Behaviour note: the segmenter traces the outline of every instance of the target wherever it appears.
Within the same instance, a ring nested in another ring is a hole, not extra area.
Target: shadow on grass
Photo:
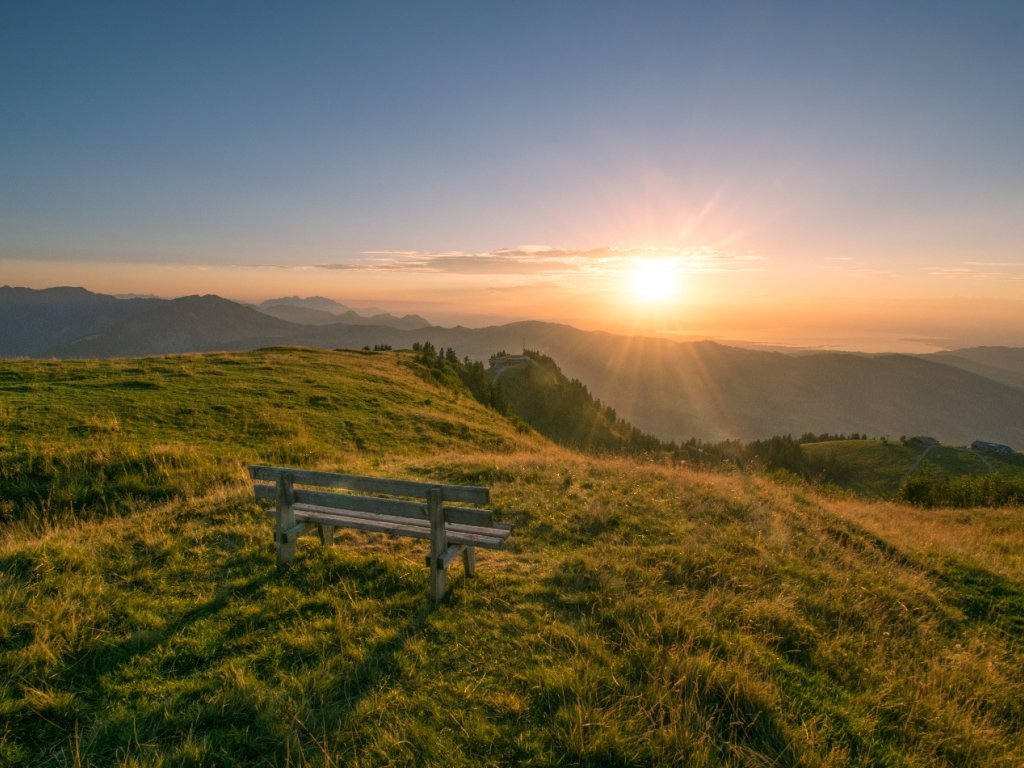
[[[624,654],[611,662],[596,655],[586,663],[605,667],[609,679],[625,682],[635,695],[636,703],[622,710],[623,717],[636,717],[640,730],[650,725],[640,714],[658,713],[664,723],[675,723],[670,740],[658,747],[684,765],[705,749],[709,736],[716,758],[727,763],[740,755],[739,763],[762,765],[793,765],[794,754],[776,704],[765,694],[760,680],[746,676],[743,670],[710,650],[699,652],[700,642],[695,643],[691,655],[667,654],[666,639],[654,628],[646,635],[642,605],[625,606],[619,601],[608,599],[609,589],[602,567],[578,558],[567,560],[561,569],[546,580],[539,595],[550,611],[572,625],[586,624],[588,630],[602,633],[611,647],[621,646]],[[538,719],[554,721],[595,696],[584,685],[567,687],[560,682],[533,697]],[[574,763],[602,765],[634,764],[637,753],[627,734],[617,743],[613,740],[600,745],[566,741],[578,748],[569,758]]]
[[[953,603],[963,611],[969,622],[989,624],[1007,637],[1017,641],[1024,636],[1024,589],[1013,581],[988,570],[954,558],[948,558],[935,574],[946,589]]]
[[[341,557],[318,547],[301,552],[292,568],[278,572],[267,547],[249,545],[237,534],[218,534],[203,543],[213,547],[201,556],[212,568],[190,562],[160,578],[160,584],[185,585],[170,602],[151,584],[115,593],[119,606],[93,641],[61,658],[52,672],[36,671],[0,690],[7,725],[0,729],[0,765],[70,763],[75,749],[89,762],[107,765],[134,754],[143,762],[188,762],[185,755],[194,750],[202,764],[281,763],[295,747],[317,752],[311,732],[332,733],[366,695],[400,677],[400,658],[409,640],[423,633],[435,608],[428,603],[426,579],[409,579],[409,573],[378,553],[345,552]],[[0,648],[12,660],[36,642],[37,627],[27,626],[3,639]],[[18,553],[0,562],[0,568],[29,585],[35,581],[34,558]],[[163,616],[158,628],[132,629],[135,613]],[[213,588],[210,598],[195,600],[196,588]],[[52,701],[41,700],[35,689],[53,691]],[[333,622],[354,619],[353,629]],[[386,634],[369,631],[374,627],[390,628]],[[13,762],[2,758],[10,750]],[[181,611],[182,599],[191,603]]]

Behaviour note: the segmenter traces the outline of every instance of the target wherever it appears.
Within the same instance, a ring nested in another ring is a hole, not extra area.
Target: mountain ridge
[[[305,297],[292,296],[266,300],[252,307],[265,314],[300,325],[326,325],[340,323],[355,325],[387,326],[401,329],[412,330],[428,327],[432,324],[420,315],[410,314],[399,316],[373,308],[361,312],[348,306],[327,298],[319,296]]]
[[[249,349],[277,345],[309,345],[327,348],[358,348],[382,345],[409,349],[415,342],[429,342],[475,360],[485,360],[498,349],[515,350],[524,345],[553,357],[568,377],[579,379],[600,399],[641,430],[667,440],[750,440],[785,434],[858,432],[873,435],[928,434],[951,444],[966,444],[979,439],[1024,446],[1024,389],[930,357],[899,354],[873,355],[828,352],[797,355],[737,348],[710,341],[682,342],[650,337],[626,337],[602,331],[583,331],[564,324],[526,321],[475,329],[460,326],[407,329],[340,322],[321,325],[297,325],[218,297],[187,297],[175,300],[141,299],[120,300],[78,289],[50,289],[57,292],[0,289],[0,328],[14,332],[0,341],[0,356],[102,357],[146,356],[185,352]]]

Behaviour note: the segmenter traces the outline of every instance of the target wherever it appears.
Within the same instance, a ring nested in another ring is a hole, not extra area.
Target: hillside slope
[[[552,358],[531,351],[487,372],[501,399],[520,418],[543,435],[559,444],[586,451],[611,451],[639,453],[645,451],[657,451],[666,448],[655,437],[641,432],[619,418],[614,410],[594,399],[583,382],[568,379]],[[505,355],[505,363],[511,360]]]
[[[966,370],[1016,388],[1024,389],[1024,348],[1006,347],[976,347],[931,354],[923,357]]]
[[[831,500],[745,474],[717,475],[611,458],[582,457],[520,432],[464,394],[430,384],[407,355],[274,350],[249,353],[83,362],[0,361],[0,476],[4,483],[0,555],[0,765],[614,765],[1015,766],[1024,761],[1024,647],[1024,542],[1019,509],[945,511]],[[449,598],[437,609],[429,608],[421,542],[346,532],[332,550],[302,539],[293,569],[276,571],[268,515],[252,499],[243,464],[258,461],[489,485],[498,518],[515,526],[506,550],[480,553],[476,580],[454,576]]]
[[[830,469],[831,482],[868,497],[893,498],[903,482],[913,474],[940,479],[950,479],[962,477],[985,477],[997,474],[1005,478],[1024,478],[1024,455],[1017,453],[1006,456],[991,454],[980,454],[967,448],[925,445],[912,439],[905,442],[872,440],[837,440],[804,444],[801,449],[816,465]]]

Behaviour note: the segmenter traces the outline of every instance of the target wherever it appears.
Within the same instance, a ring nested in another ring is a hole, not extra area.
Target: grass
[[[806,455],[818,463],[838,469],[831,474],[836,474],[841,485],[860,495],[875,498],[891,496],[898,490],[901,480],[914,465],[922,450],[918,447],[877,440],[841,440],[805,444],[801,446]]]
[[[110,510],[94,501],[82,520],[67,510],[43,519],[15,506],[0,533],[0,765],[598,765],[1015,766],[1024,762],[1024,626],[1024,532],[1017,509],[946,511],[821,497],[806,488],[745,474],[717,475],[616,458],[584,457],[520,433],[468,399],[423,383],[400,356],[271,351],[243,355],[66,364],[64,384],[51,364],[6,362],[0,370],[21,374],[17,401],[4,390],[2,404],[36,429],[30,446],[24,430],[4,437],[4,461],[16,445],[33,456],[102,449],[103,444],[74,447],[50,407],[65,402],[65,423],[86,421],[85,402],[118,424],[119,454],[151,455],[160,445],[182,469],[172,493],[113,493]],[[293,568],[276,571],[268,517],[252,499],[241,464],[280,457],[280,443],[295,439],[307,446],[302,465],[489,485],[499,518],[516,526],[505,550],[479,553],[478,578],[465,580],[456,565],[447,601],[431,610],[421,542],[344,531],[330,550],[302,538]],[[133,388],[123,401],[110,386],[79,390],[69,375],[80,366],[100,381],[188,362],[201,383],[187,390]],[[299,435],[258,436],[245,419],[210,418],[209,399],[246,411],[264,408],[258,392],[296,389],[288,415]],[[218,439],[161,420],[188,403]],[[106,463],[46,469],[65,481],[69,494]],[[345,392],[323,410],[308,399],[321,375]],[[25,458],[8,462],[5,482],[21,484]],[[328,434],[346,422],[354,425],[340,446]],[[455,430],[409,428],[417,416]],[[134,474],[111,470],[107,484]]]
[[[925,447],[913,441],[903,444],[899,442],[875,440],[839,440],[804,444],[800,447],[814,463],[827,469],[827,475],[838,485],[866,498],[893,498],[912,469],[942,480],[962,476],[980,476],[990,474],[990,469],[1008,477],[1024,477],[1024,455],[1018,453],[1004,457],[986,454],[984,460],[976,453],[966,448],[943,446],[933,448],[925,454]]]
[[[538,439],[522,435],[503,419],[493,419],[468,395],[428,384],[416,373],[407,357],[399,364],[397,355],[305,349],[272,349],[243,354],[196,355],[113,361],[0,361],[0,520],[78,520],[208,491],[238,473],[243,464],[258,461],[272,464],[327,467],[384,465],[391,454],[456,448],[501,451],[538,445]]]

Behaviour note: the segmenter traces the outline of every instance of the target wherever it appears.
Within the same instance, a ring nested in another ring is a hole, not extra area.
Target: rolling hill
[[[1024,389],[1024,348],[1010,347],[977,347],[931,354],[924,357],[938,362],[967,370],[1017,388]]]
[[[905,442],[872,440],[834,440],[803,444],[801,450],[819,466],[833,467],[835,483],[867,497],[893,498],[902,484],[915,472],[946,478],[986,476],[998,473],[1006,477],[1017,478],[1024,476],[1024,455],[1017,453],[1007,456],[977,453],[967,448],[924,445],[912,439]]]
[[[1020,509],[933,510],[819,497],[803,485],[778,485],[756,474],[699,472],[613,457],[583,456],[553,445],[483,407],[456,384],[439,386],[411,354],[269,349],[254,352],[84,361],[0,360],[0,766],[141,764],[262,765],[623,765],[1012,766],[1024,760],[1019,728],[1024,719],[1024,561]],[[275,569],[269,517],[252,496],[243,467],[250,461],[488,485],[498,518],[515,526],[506,550],[481,553],[476,580],[454,575],[450,596],[435,610],[427,604],[421,543],[347,531],[329,551],[304,538],[291,570]]]

